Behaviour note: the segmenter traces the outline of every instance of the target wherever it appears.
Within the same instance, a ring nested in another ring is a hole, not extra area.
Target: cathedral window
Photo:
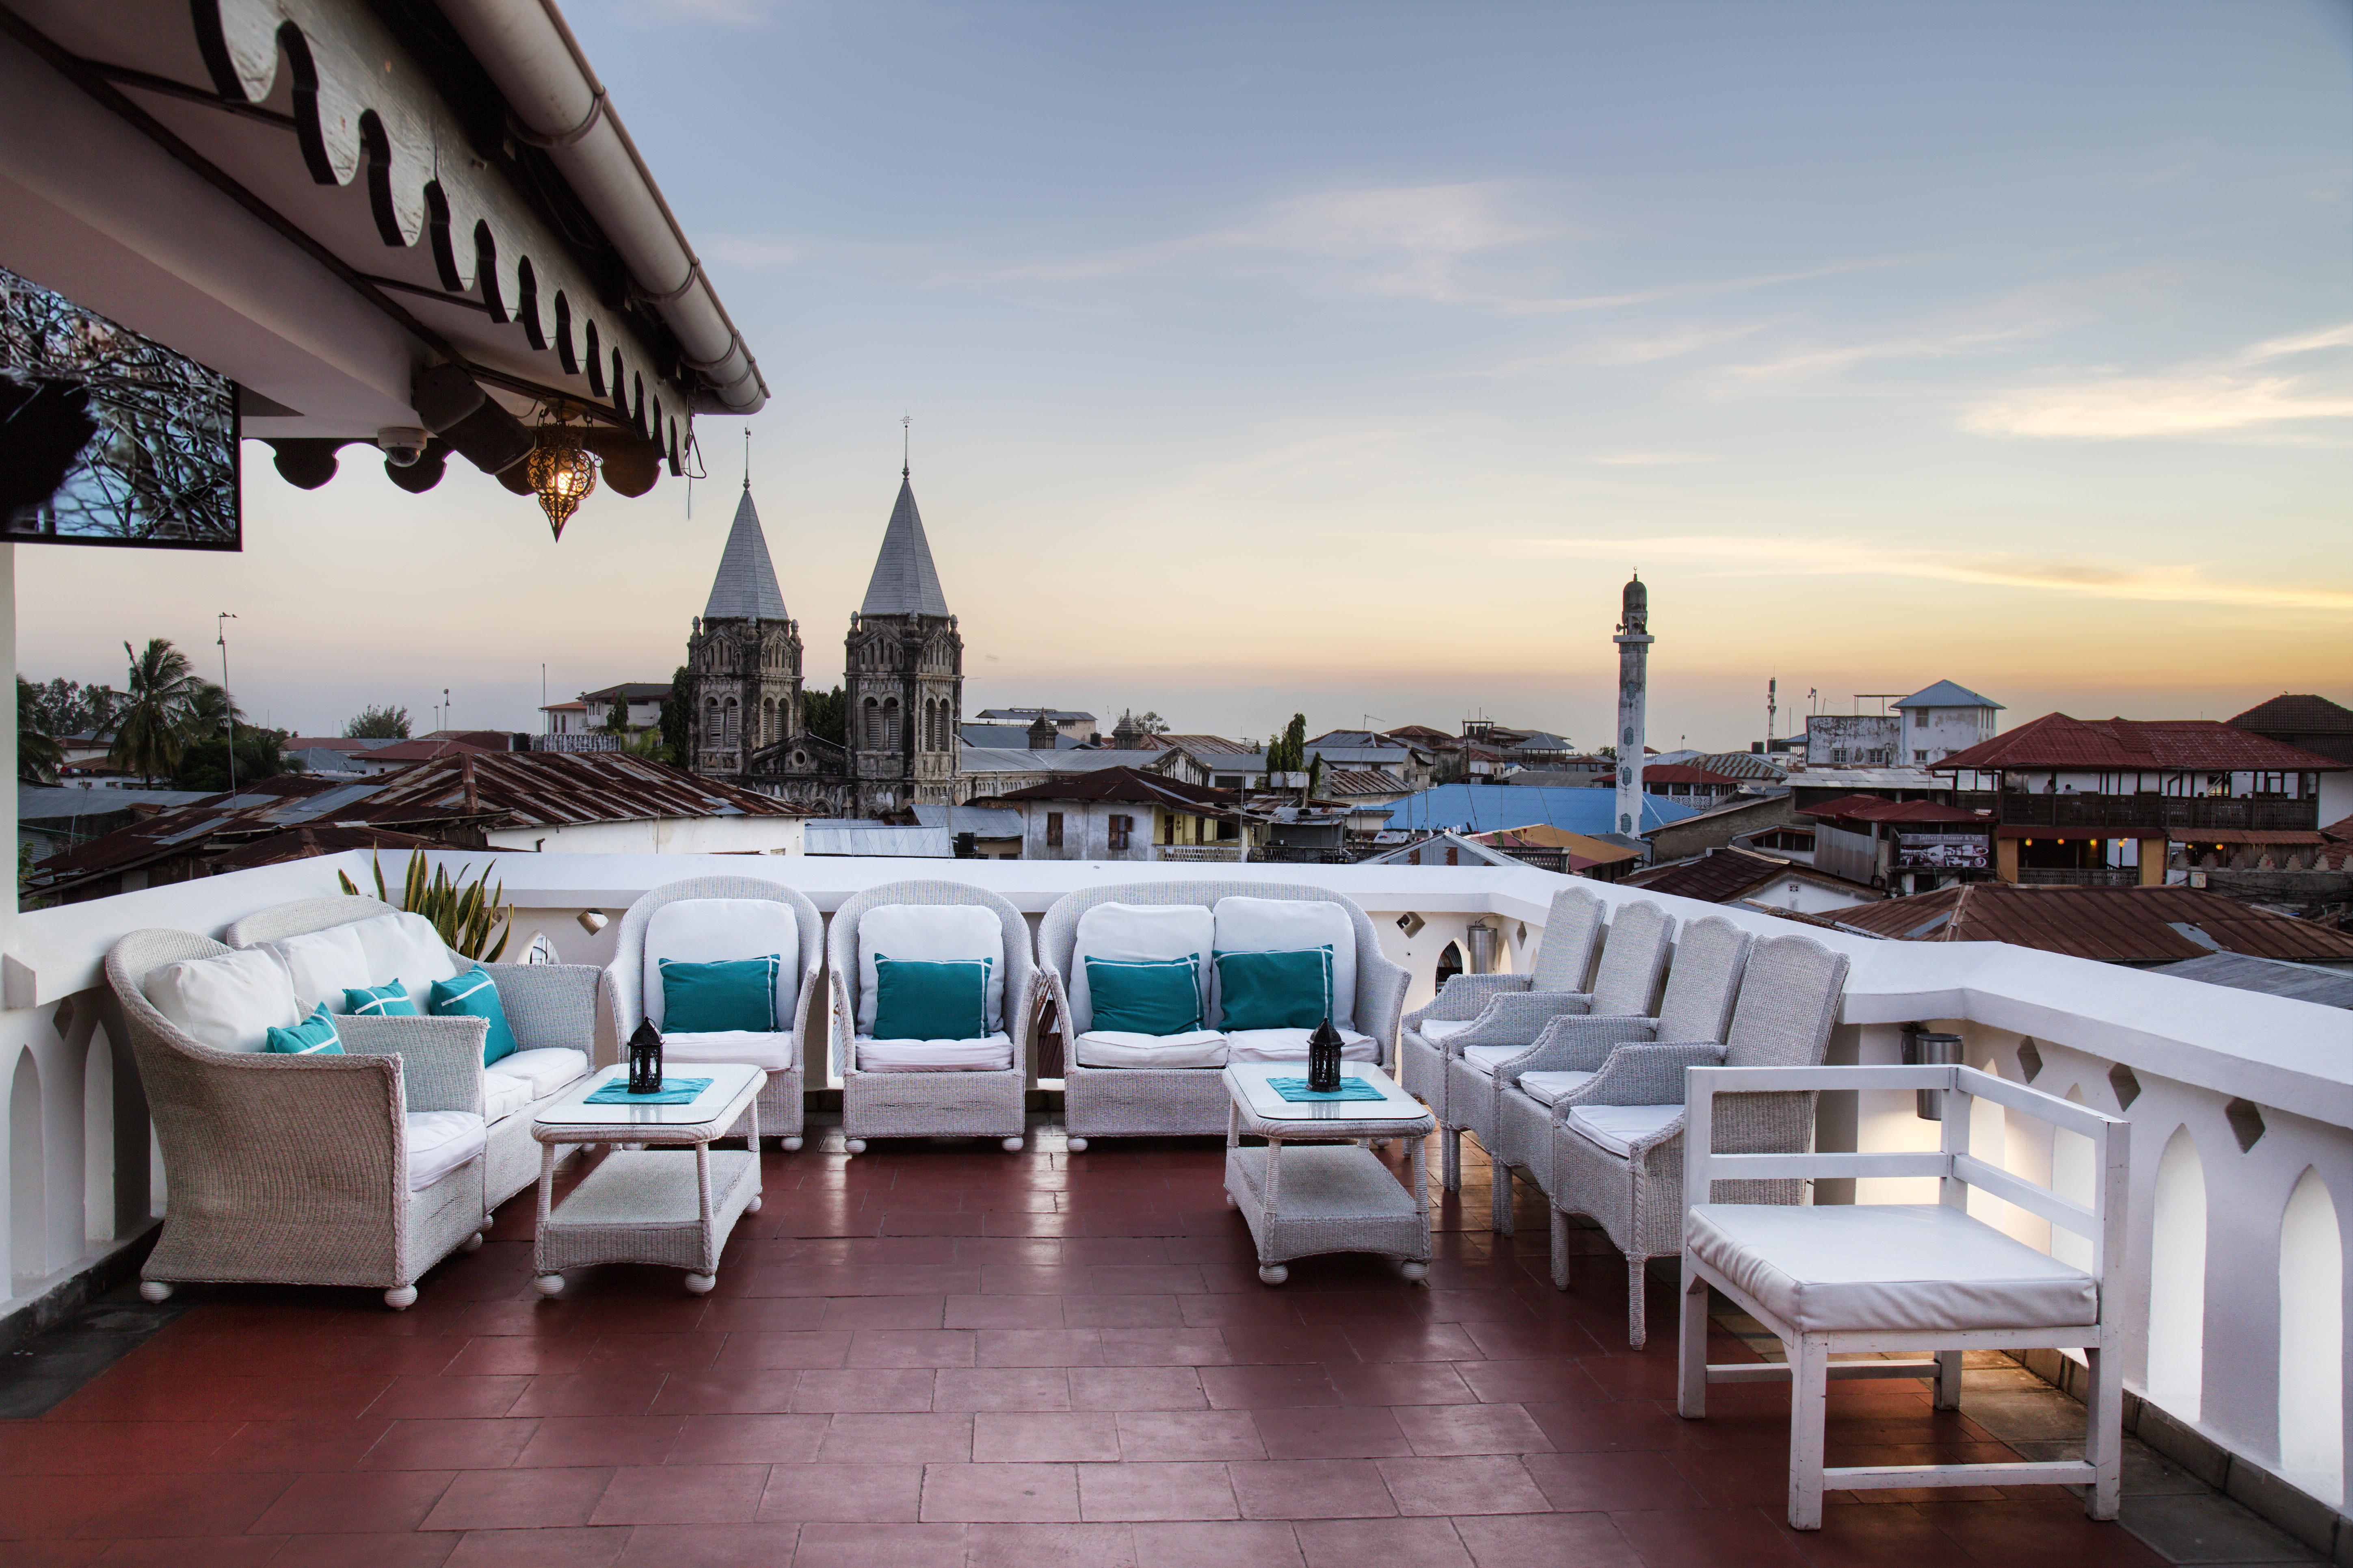
[[[865,699],[863,709],[864,746],[870,750],[880,750],[885,748],[886,741],[881,706],[874,698]]]
[[[884,748],[895,752],[901,748],[902,715],[898,700],[894,698],[884,700],[883,710]]]
[[[774,698],[765,700],[761,737],[761,743],[765,744],[780,738],[776,733],[776,706]]]

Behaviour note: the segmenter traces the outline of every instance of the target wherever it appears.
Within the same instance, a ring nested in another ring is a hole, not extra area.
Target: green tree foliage
[[[227,735],[216,733],[185,742],[170,782],[174,789],[218,793],[231,787]],[[282,752],[283,731],[254,729],[240,723],[237,728],[235,781],[239,788],[290,771],[290,765]]]
[[[412,738],[411,721],[406,706],[371,705],[365,707],[344,725],[343,733],[345,738],[395,741]]]
[[[62,749],[48,727],[40,690],[21,676],[17,677],[17,739],[20,784],[55,784],[63,758]]]
[[[28,702],[37,709],[40,731],[56,739],[87,732],[102,733],[110,727],[124,698],[106,684],[83,685],[59,678],[42,684],[24,682],[20,676],[19,697],[20,716]]]
[[[1267,767],[1270,773],[1301,772],[1306,769],[1305,751],[1306,727],[1303,714],[1294,714],[1282,733],[1271,739],[1268,745]]]
[[[691,758],[691,681],[689,668],[682,665],[675,668],[670,694],[663,700],[659,712],[659,728],[662,743],[669,754],[668,759],[674,766],[689,767]]]
[[[172,775],[191,733],[198,689],[204,684],[194,673],[189,661],[167,638],[155,637],[140,651],[123,644],[129,662],[124,703],[118,716],[108,760],[112,765],[139,774],[146,783]]]
[[[828,691],[804,689],[804,727],[810,734],[839,745],[847,745],[846,728],[847,702],[844,688],[839,684]]]

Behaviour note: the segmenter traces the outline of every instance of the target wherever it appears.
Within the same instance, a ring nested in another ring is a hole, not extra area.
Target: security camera
[[[430,438],[427,430],[417,427],[385,427],[377,433],[375,443],[385,452],[388,464],[406,468],[420,459]]]

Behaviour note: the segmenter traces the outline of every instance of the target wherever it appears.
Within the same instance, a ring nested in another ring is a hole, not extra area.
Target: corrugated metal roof
[[[902,480],[860,612],[861,616],[923,615],[945,617],[949,613],[909,480],[902,473]]]
[[[1720,903],[1736,899],[1765,881],[1776,879],[1783,874],[1802,870],[1794,862],[1744,848],[1727,847],[1709,851],[1701,857],[1633,872],[1624,879],[1626,885],[1667,895]]]
[[[1953,752],[1932,765],[1936,773],[2050,768],[2109,771],[2193,770],[2311,772],[2343,770],[2348,765],[2217,721],[2078,721],[2063,713],[2052,713],[1963,751]]]
[[[1968,707],[1984,708],[2000,710],[2004,706],[1949,680],[1939,680],[1930,686],[1894,703],[1895,709]]]
[[[1006,793],[995,798],[1007,802],[1037,801],[1074,801],[1130,802],[1198,813],[1233,811],[1239,799],[1234,792],[1200,786],[1131,767],[1113,767]]]
[[[2155,967],[2153,973],[2353,1010],[2353,973],[2237,953],[2211,953],[2206,956]]]
[[[1996,941],[2105,962],[2140,964],[2192,959],[2215,949],[2284,960],[2353,962],[2353,935],[2245,904],[2215,893],[2181,887],[2123,888],[2025,887],[1989,881],[1841,910],[1839,920],[1873,934],[1905,940]],[[2175,927],[2194,926],[2208,941],[2195,941]]]
[[[736,510],[703,615],[705,621],[731,618],[786,619],[787,613],[747,480]]]
[[[807,855],[822,855],[953,858],[952,836],[947,827],[891,826],[866,819],[814,819],[806,825],[804,847]]]
[[[969,746],[958,755],[958,768],[965,774],[1014,773],[1082,773],[1112,767],[1132,766],[1156,771],[1170,760],[1155,753],[1086,748],[1046,752]]]
[[[911,808],[920,823],[926,827],[944,828],[953,835],[969,833],[982,838],[1020,837],[1024,829],[1020,813],[1016,809],[976,805],[944,805],[934,804],[919,804]]]
[[[794,816],[809,815],[804,807],[624,752],[505,752],[470,754],[418,765],[386,778],[380,792],[361,815],[373,823],[396,826],[427,821],[477,820],[488,826],[524,826],[723,816]]]

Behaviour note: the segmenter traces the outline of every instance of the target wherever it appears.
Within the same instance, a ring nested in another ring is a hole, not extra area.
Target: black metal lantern
[[[1343,1039],[1327,1015],[1311,1037],[1308,1046],[1308,1089],[1314,1092],[1335,1092],[1340,1089]]]
[[[649,1019],[641,1022],[629,1038],[628,1092],[638,1096],[660,1092],[663,1082],[663,1041],[660,1033]]]

